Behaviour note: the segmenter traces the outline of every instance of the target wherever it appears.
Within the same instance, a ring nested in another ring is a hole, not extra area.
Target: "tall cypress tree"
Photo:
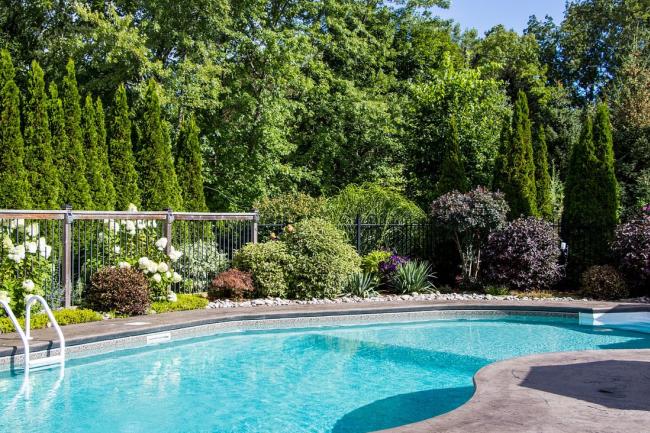
[[[19,90],[14,80],[15,73],[10,54],[6,49],[0,53],[0,208],[15,209],[26,209],[30,207],[31,203],[28,178],[28,174],[24,166],[24,144],[21,131],[20,116],[20,97]]]
[[[619,187],[615,172],[615,160],[613,146],[612,128],[610,120],[608,106],[604,103],[599,103],[597,107],[594,122],[594,128],[593,132],[595,157],[599,160],[598,181],[599,189],[594,191],[595,195],[594,199],[600,203],[601,212],[600,219],[600,223],[604,232],[611,238],[615,227],[619,223],[620,193]]]
[[[199,139],[199,129],[192,115],[188,120],[181,125],[180,131],[177,144],[176,171],[178,177],[178,181],[181,188],[184,206],[186,211],[204,212],[208,211],[204,195],[202,171],[202,156]]]
[[[97,96],[95,107],[98,150],[98,157],[106,191],[106,199],[105,208],[108,210],[115,210],[116,195],[113,180],[113,174],[109,164],[108,149],[105,115],[103,105],[100,98]]]
[[[61,184],[58,171],[54,164],[54,160],[48,113],[48,99],[45,89],[44,74],[39,64],[33,60],[28,76],[27,92],[28,96],[25,108],[25,127],[24,131],[25,151],[25,166],[28,176],[33,207],[37,209],[58,209],[62,204],[59,200],[59,195],[61,191]]]
[[[469,182],[465,171],[460,148],[458,129],[456,118],[453,114],[449,119],[449,124],[451,139],[446,145],[442,164],[440,177],[436,185],[436,192],[438,196],[452,191],[467,192],[469,189]]]
[[[81,127],[81,109],[75,71],[74,62],[69,60],[66,68],[67,72],[63,82],[62,109],[63,107],[67,149],[65,153],[65,165],[60,166],[60,172],[65,191],[64,195],[65,203],[71,205],[77,209],[93,209],[93,204],[90,189],[86,176],[87,171],[83,148],[83,135]]]
[[[551,181],[548,164],[548,153],[544,126],[540,125],[535,130],[534,149],[535,175],[537,208],[540,216],[550,221],[553,216],[553,206],[551,192]]]
[[[535,163],[533,157],[532,134],[527,97],[523,91],[519,91],[515,105],[511,129],[501,136],[506,140],[502,145],[495,169],[494,188],[502,190],[510,207],[510,216],[514,218],[524,215],[529,216],[538,215],[536,194],[535,175]]]
[[[94,104],[91,96],[87,94],[82,113],[82,128],[84,147],[84,155],[86,163],[86,176],[90,189],[92,199],[95,209],[103,210],[107,210],[107,200],[105,183],[100,163],[98,147],[98,141],[96,117]]]
[[[148,84],[144,104],[144,111],[141,126],[141,148],[139,152],[139,178],[143,208],[150,210],[161,210],[167,208],[178,210],[183,208],[181,193],[174,167],[171,148],[167,126],[161,115],[161,109],[157,84],[152,78]]]
[[[115,104],[109,150],[109,161],[112,172],[116,196],[116,209],[121,210],[126,210],[130,203],[140,207],[141,204],[140,193],[138,183],[138,174],[135,167],[136,165],[132,147],[131,136],[132,132],[129,109],[126,92],[124,85],[120,85],[117,90],[115,97]]]
[[[593,139],[593,126],[591,118],[587,113],[584,117],[583,125],[579,142],[572,149],[565,186],[564,208],[562,219],[562,228],[563,236],[567,243],[569,250],[567,273],[572,280],[577,281],[582,272],[589,266],[601,262],[608,251],[607,246],[600,242],[601,236],[599,224],[601,209],[601,205],[594,197],[594,192],[599,189],[597,171],[600,163],[596,157]]]

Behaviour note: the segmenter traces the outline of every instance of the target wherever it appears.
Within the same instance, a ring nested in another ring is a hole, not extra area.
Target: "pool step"
[[[37,359],[33,359],[29,361],[30,367],[32,369],[39,369],[48,368],[53,366],[57,364],[60,364],[64,362],[64,358],[60,355],[53,355],[55,356],[50,356]]]

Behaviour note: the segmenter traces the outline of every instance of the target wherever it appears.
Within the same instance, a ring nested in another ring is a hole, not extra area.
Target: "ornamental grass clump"
[[[379,286],[379,281],[376,275],[361,271],[350,275],[343,294],[349,296],[364,298],[372,297],[379,295],[375,289]]]
[[[559,264],[560,252],[560,241],[557,233],[550,223],[534,217],[516,219],[506,227],[491,234],[485,248],[483,271],[482,274],[487,282],[509,287],[516,290],[541,290],[548,289],[559,280],[562,275],[562,268]]]
[[[85,299],[88,306],[96,311],[111,312],[132,316],[145,314],[149,310],[150,302],[149,285],[146,277],[141,273],[133,269],[127,268],[105,267],[92,275],[90,283],[86,288]]]
[[[416,260],[412,260],[398,266],[392,277],[391,282],[393,289],[399,293],[405,294],[430,292],[434,287],[430,280],[434,278],[434,275],[431,271],[431,267],[428,263]]]

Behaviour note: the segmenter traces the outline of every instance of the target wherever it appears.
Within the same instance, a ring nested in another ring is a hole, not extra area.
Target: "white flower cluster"
[[[176,272],[172,271],[167,263],[163,262],[157,262],[146,257],[143,257],[138,260],[138,267],[146,274],[150,274],[150,278],[155,282],[159,284],[162,280],[163,276],[167,279],[171,279],[172,283],[178,283],[182,281],[182,277]]]
[[[8,251],[7,258],[15,262],[19,263],[26,258],[26,254],[38,254],[48,260],[52,251],[52,247],[48,245],[46,240],[43,236],[37,240],[27,240],[24,244],[14,245],[9,237],[4,237],[2,244],[4,249]],[[31,232],[38,234],[38,227]]]
[[[10,304],[11,300],[7,291],[0,291],[0,301],[3,301]]]
[[[24,290],[26,293],[30,293],[33,292],[35,288],[35,283],[30,279],[28,279],[23,281],[22,286]]]

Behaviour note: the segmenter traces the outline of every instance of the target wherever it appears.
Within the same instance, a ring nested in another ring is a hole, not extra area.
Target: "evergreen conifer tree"
[[[199,130],[192,115],[188,120],[182,124],[179,135],[177,144],[176,171],[178,177],[178,181],[181,188],[185,211],[207,212],[208,210],[205,200],[203,185],[202,168],[202,156],[199,139]]]
[[[152,78],[148,84],[144,104],[144,111],[141,123],[141,148],[139,152],[139,178],[142,202],[143,207],[148,210],[162,210],[168,208],[178,210],[183,208],[183,203],[177,177],[175,171],[167,123],[161,118],[161,109],[157,84]]]
[[[594,122],[594,128],[593,132],[595,157],[599,162],[599,167],[598,174],[600,178],[598,181],[599,188],[595,193],[594,199],[600,203],[601,212],[599,222],[604,233],[611,239],[615,226],[619,223],[620,193],[619,187],[615,173],[615,159],[614,155],[612,131],[608,108],[605,103],[599,103],[597,107]]]
[[[599,224],[601,209],[601,205],[595,198],[594,194],[599,189],[597,172],[599,163],[595,155],[592,118],[587,113],[584,118],[580,139],[572,149],[565,186],[564,206],[562,218],[562,227],[563,237],[567,243],[569,251],[567,274],[572,281],[578,281],[581,274],[587,267],[601,262],[607,253],[607,246],[602,244]]]
[[[28,209],[31,205],[29,190],[28,174],[24,166],[24,144],[21,130],[20,107],[20,97],[19,90],[14,80],[15,73],[10,54],[5,49],[0,54],[0,208],[11,209]]]
[[[451,141],[447,143],[441,168],[441,174],[436,186],[436,191],[439,196],[452,191],[457,191],[465,193],[469,190],[469,182],[465,171],[460,148],[458,129],[456,118],[452,115],[449,121],[449,125],[451,133]]]
[[[121,210],[126,210],[129,204],[134,204],[139,208],[141,204],[140,193],[138,182],[138,176],[132,145],[131,136],[132,132],[129,109],[126,91],[124,85],[120,85],[117,90],[115,97],[115,104],[109,150],[109,161],[112,172],[116,196],[116,209]]]
[[[61,179],[64,185],[64,202],[71,205],[76,209],[93,209],[93,204],[90,189],[86,176],[87,171],[83,147],[83,134],[81,128],[81,109],[73,60],[69,60],[66,68],[67,73],[63,81],[62,105],[64,117],[64,124],[66,135],[66,149],[63,157],[65,164],[59,166]],[[58,105],[52,94],[54,109]]]
[[[108,210],[115,210],[116,195],[113,180],[113,174],[109,164],[108,149],[106,126],[105,113],[101,99],[97,97],[95,105],[96,122],[98,150],[98,156],[105,187],[106,191],[106,199],[105,208]]]
[[[82,128],[84,147],[84,155],[86,163],[86,176],[90,189],[92,199],[95,209],[102,210],[107,210],[107,200],[105,183],[100,163],[98,145],[98,141],[96,117],[94,104],[91,96],[87,94],[82,113]]]
[[[37,62],[33,61],[28,75],[27,96],[24,113],[25,123],[24,135],[25,149],[25,160],[24,164],[28,174],[32,204],[35,209],[59,209],[62,204],[59,199],[61,188],[58,170],[55,165],[54,160],[48,113],[48,100],[45,88],[44,75],[43,71]]]
[[[534,149],[535,175],[537,207],[540,216],[550,221],[553,216],[553,207],[551,191],[551,178],[549,173],[548,160],[548,153],[544,126],[541,125],[535,129]]]
[[[500,154],[497,158],[495,170],[494,187],[503,192],[510,207],[510,216],[514,218],[521,216],[534,216],[538,215],[537,207],[535,177],[535,165],[533,157],[532,135],[527,98],[524,92],[520,90],[515,105],[511,128],[502,134],[503,143],[500,150]]]

